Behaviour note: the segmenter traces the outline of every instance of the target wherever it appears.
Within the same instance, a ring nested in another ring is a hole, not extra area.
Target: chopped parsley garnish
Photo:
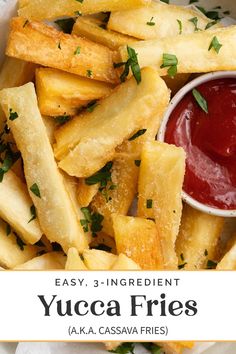
[[[4,174],[8,172],[13,165],[20,157],[20,153],[18,152],[14,152],[11,150],[10,143],[5,144],[1,145],[1,147],[3,150],[1,152],[5,151],[5,156],[3,159],[2,165],[0,169],[0,182],[4,181],[3,180]]]
[[[61,42],[58,43],[58,47],[61,51]]]
[[[112,248],[103,243],[101,243],[96,246],[91,248],[94,249],[108,252],[110,253],[112,249]]]
[[[208,114],[208,105],[206,100],[205,99],[197,89],[193,89],[192,92],[193,95],[196,101],[203,111]]]
[[[199,31],[198,24],[198,18],[196,17],[189,19],[189,22],[193,23],[194,27],[194,31],[197,32],[195,31]]]
[[[206,30],[217,24],[219,22],[216,20],[211,22],[210,22],[206,25],[205,30]]]
[[[181,35],[183,31],[183,28],[182,21],[178,19],[177,20],[179,28],[179,34]]]
[[[184,263],[179,265],[178,264],[178,269],[183,269],[187,264],[187,262]]]
[[[87,70],[87,77],[91,78],[92,76],[92,70],[88,69],[90,70]]]
[[[81,3],[83,3],[84,0],[74,0]]]
[[[189,3],[190,4],[198,2],[200,0],[190,0]]]
[[[23,27],[24,29],[29,22],[29,20],[26,20],[24,23]]]
[[[156,345],[153,343],[141,343],[144,347],[146,349],[149,351],[150,351],[151,354],[162,354],[163,352],[162,348],[160,346]]]
[[[26,246],[26,245],[22,239],[14,232],[13,232],[16,238],[16,242],[19,247],[21,251],[24,251],[24,246]]]
[[[93,101],[91,102],[87,105],[87,106],[86,110],[91,113],[91,111],[92,113],[97,106],[98,106],[98,102],[97,101]]]
[[[208,260],[207,265],[207,269],[215,269],[217,265],[217,262],[211,261],[213,260]]]
[[[146,202],[146,208],[148,209],[152,209],[153,205],[153,200],[151,199],[147,199]]]
[[[184,256],[182,252],[180,255],[181,260],[184,262]]]
[[[132,137],[127,140],[132,141],[146,133],[147,129],[142,129],[138,131],[132,136]]]
[[[85,179],[85,183],[88,185],[94,185],[98,183],[100,183],[101,188],[102,187],[106,187],[108,183],[112,181],[111,176],[111,171],[113,164],[113,162],[108,162],[102,169],[93,175]]]
[[[6,234],[8,237],[11,233],[11,226],[8,224],[6,224]]]
[[[167,4],[169,4],[169,0],[161,0],[161,2],[163,2]]]
[[[71,117],[68,115],[62,115],[64,116],[60,116],[54,117],[54,118],[58,124],[63,124],[69,121]]]
[[[123,343],[116,348],[116,349],[110,351],[108,351],[112,353],[123,354],[134,354],[134,348],[135,350],[134,343],[129,343],[129,342],[127,343]]]
[[[59,19],[54,22],[61,28],[61,29],[64,33],[71,34],[73,27],[75,23],[75,20],[72,18],[67,18],[65,19]]]
[[[139,65],[138,60],[137,54],[134,49],[128,46],[127,45],[128,60],[125,62],[118,63],[114,63],[114,67],[117,68],[123,66],[124,66],[124,70],[120,77],[121,82],[124,82],[127,78],[129,74],[131,67],[131,70],[138,85],[141,81],[141,70]]]
[[[155,26],[156,23],[153,21],[154,17],[153,16],[150,20],[150,22],[149,20],[146,24],[149,26]]]
[[[100,213],[96,212],[91,212],[89,208],[84,208],[81,208],[81,210],[85,218],[80,220],[81,225],[83,228],[84,232],[89,232],[89,226],[92,233],[92,236],[95,237],[97,236],[97,232],[101,231],[103,227],[102,224],[104,218]]]
[[[10,108],[9,113],[9,120],[13,121],[19,117],[17,112],[13,112],[12,108]]]
[[[208,251],[209,250],[205,249],[204,254],[206,256],[208,256]]]
[[[39,198],[41,198],[41,196],[39,188],[37,184],[35,182],[30,188],[31,192],[36,196]]]
[[[208,49],[209,52],[212,49],[214,49],[216,52],[218,54],[222,46],[218,40],[218,39],[215,35],[212,40]]]
[[[220,20],[222,17],[221,18],[218,11],[207,11],[205,14],[207,17],[213,20]]]
[[[27,222],[29,223],[33,221],[35,218],[36,220],[37,215],[36,214],[36,209],[34,205],[33,204],[30,208],[31,215],[31,219]]]
[[[141,164],[141,160],[135,160],[134,162],[137,167],[139,167]]]
[[[74,52],[74,55],[79,55],[81,52],[81,48],[78,46]]]
[[[174,77],[177,73],[177,69],[178,61],[177,57],[175,55],[171,54],[164,53],[163,56],[163,65],[162,63],[161,68],[169,68],[168,70],[168,74],[170,77]]]

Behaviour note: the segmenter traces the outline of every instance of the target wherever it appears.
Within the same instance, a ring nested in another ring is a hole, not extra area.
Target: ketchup
[[[206,100],[208,104],[208,114],[203,111],[193,96],[191,91],[181,100],[172,113],[167,125],[165,136],[165,142],[183,147],[187,154],[186,171],[183,190],[196,200],[211,207],[226,210],[231,210],[236,209],[236,79],[226,78],[206,82],[196,88]]]

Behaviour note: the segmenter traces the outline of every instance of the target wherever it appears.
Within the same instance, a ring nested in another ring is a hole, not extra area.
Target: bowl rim
[[[193,89],[202,84],[211,81],[222,78],[236,78],[236,71],[220,71],[216,72],[213,72],[202,75],[194,79],[182,87],[176,94],[172,99],[165,113],[158,132],[157,137],[157,141],[164,142],[166,127],[172,112],[185,95]],[[220,209],[206,205],[198,201],[182,190],[182,198],[187,204],[196,209],[211,215],[219,216],[224,217],[236,217],[236,209],[228,210]]]

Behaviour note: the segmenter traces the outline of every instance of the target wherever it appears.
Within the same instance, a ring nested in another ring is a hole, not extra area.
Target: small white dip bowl
[[[209,73],[198,77],[187,84],[175,95],[171,101],[169,106],[165,114],[157,137],[158,141],[164,142],[165,140],[166,127],[169,119],[173,111],[186,94],[191,91],[198,86],[206,82],[218,79],[225,78],[236,78],[236,71],[221,71],[219,72]],[[196,200],[186,193],[187,192],[182,191],[182,197],[185,202],[194,208],[199,210],[208,214],[224,217],[236,217],[236,210],[225,210],[212,207],[206,205]]]

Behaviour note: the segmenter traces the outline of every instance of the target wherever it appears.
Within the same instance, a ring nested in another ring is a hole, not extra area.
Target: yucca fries
[[[73,28],[72,34],[78,35],[86,38],[97,43],[104,45],[113,50],[118,50],[119,47],[123,45],[129,45],[138,39],[133,38],[107,29],[103,28],[103,24],[102,21],[97,20],[90,17],[81,17],[77,19],[77,20]]]
[[[81,253],[87,246],[87,242],[82,227],[79,222],[72,204],[64,185],[62,177],[59,172],[56,164],[46,130],[37,106],[37,99],[33,84],[30,83],[18,88],[5,89],[0,92],[0,102],[8,119],[8,124],[11,129],[18,147],[21,151],[24,163],[24,170],[30,195],[35,205],[42,230],[51,242],[58,242],[66,252],[71,247],[76,247]],[[11,114],[18,118],[13,120]]]
[[[4,174],[3,180],[0,184],[0,214],[1,218],[11,225],[12,227],[23,240],[27,243],[33,244],[37,242],[41,237],[43,233],[41,230],[37,219],[33,220],[30,222],[28,221],[32,218],[31,209],[33,203],[28,194],[27,187],[11,170]]]
[[[80,256],[76,248],[70,248],[68,251],[66,264],[65,267],[66,270],[87,270],[87,268],[84,263],[80,257]]]
[[[78,116],[56,132],[56,138],[55,155],[60,161],[58,166],[69,174],[79,177],[89,177],[103,167],[106,163],[114,158],[115,154],[115,148],[125,140],[130,138],[141,129],[146,128],[146,123],[151,116],[158,110],[159,86],[162,85],[162,81],[153,68],[145,68],[142,72],[142,80],[138,86],[134,79],[132,79],[119,86],[110,96],[100,101],[93,111],[84,113]]]
[[[132,259],[128,257],[124,254],[120,253],[118,257],[114,264],[113,265],[111,269],[114,270],[139,270],[141,269],[139,265],[132,260]]]
[[[25,263],[18,265],[13,269],[16,270],[49,270],[64,269],[65,267],[66,257],[63,253],[59,252],[51,252],[34,258]]]
[[[123,253],[134,261],[143,269],[148,270],[152,270],[163,269],[163,254],[160,241],[159,235],[155,224],[153,221],[135,217],[131,217],[114,214],[112,216],[114,230],[117,249],[118,254]]]
[[[232,238],[233,240],[232,244],[230,248],[223,257],[218,264],[216,268],[218,270],[236,270],[236,235]]]
[[[157,142],[145,143],[141,157],[141,161],[139,183],[138,215],[147,218],[155,219],[157,228],[161,241],[163,251],[164,263],[165,269],[172,269],[177,268],[177,257],[175,251],[175,243],[179,230],[182,211],[182,204],[181,195],[185,169],[185,154],[183,149],[175,146]]]
[[[222,231],[224,224],[224,220],[223,218],[206,214],[194,209],[189,206],[185,205],[184,209],[179,234],[176,243],[176,252],[178,256],[181,269],[195,270],[200,269],[206,269],[209,261],[218,261],[218,252],[217,247]]]
[[[189,34],[173,37],[168,37],[163,39],[142,41],[132,44],[133,49],[138,53],[140,67],[154,66],[162,77],[168,74],[168,67],[161,68],[164,63],[163,59],[163,55],[166,54],[172,55],[176,57],[177,69],[177,73],[198,73],[225,70],[236,70],[236,58],[235,54],[236,48],[236,26],[232,26],[227,28],[217,29],[210,31],[201,31],[197,32],[193,35]],[[209,50],[210,45],[214,37],[216,37],[222,46],[218,53],[213,49]],[[121,47],[120,50],[121,61],[127,61],[127,47]]]
[[[13,18],[11,22],[11,27],[6,54],[10,56],[46,66],[62,70],[82,76],[87,77],[89,70],[93,72],[93,79],[107,82],[116,83],[117,79],[115,71],[113,67],[112,51],[105,47],[82,38],[60,32],[53,28],[41,22],[26,22],[24,18]],[[38,44],[43,43],[43,46]]]
[[[112,90],[112,86],[105,83],[81,77],[68,73],[54,69],[44,68],[40,68],[36,70],[36,83],[39,106],[41,114],[48,115],[48,116],[73,115],[77,114],[79,108],[86,106],[91,101],[96,100],[109,95]]]
[[[100,250],[92,249],[90,250],[85,250],[83,253],[83,257],[85,266],[90,270],[108,270],[112,268],[117,259],[117,256],[111,253],[106,252]]]
[[[35,257],[39,250],[36,246],[26,245],[23,244],[17,235],[14,235],[13,231],[9,227],[6,223],[0,220],[0,265],[6,268],[13,268],[18,265],[26,262]]]
[[[126,11],[112,12],[108,24],[108,28],[115,31],[138,38],[146,40],[149,39],[160,39],[166,37],[172,37],[181,34],[193,33],[199,30],[205,30],[207,26],[211,21],[202,14],[191,9],[173,5],[168,5],[162,2],[155,3],[153,0],[150,6]],[[212,29],[220,26],[216,21],[216,24],[210,27]]]
[[[150,0],[121,0],[117,1],[111,0],[88,0],[84,1],[66,0],[50,0],[50,2],[43,0],[19,0],[19,7],[18,15],[30,19],[44,20],[45,19],[53,19],[57,17],[66,16],[75,16],[75,14],[93,14],[101,12],[105,12],[125,10],[135,8],[146,5],[150,5]]]

